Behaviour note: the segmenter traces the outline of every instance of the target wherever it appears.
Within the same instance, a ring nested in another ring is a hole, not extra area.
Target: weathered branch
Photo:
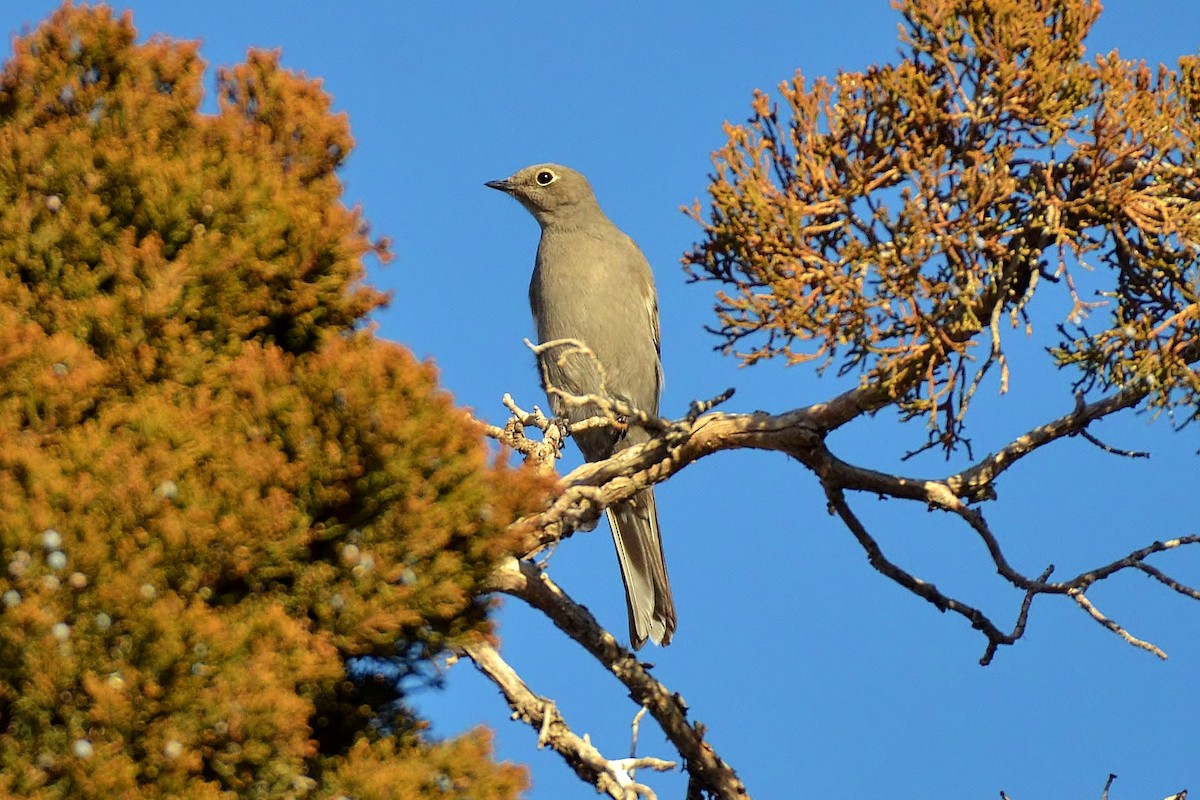
[[[871,566],[906,589],[931,603],[941,612],[951,611],[960,614],[970,622],[972,627],[982,632],[988,640],[988,646],[980,662],[983,666],[990,663],[999,645],[1010,645],[1023,635],[1030,607],[1035,590],[1028,589],[1012,633],[1005,634],[980,610],[944,594],[933,584],[919,579],[886,558],[881,548],[847,504],[842,489],[828,485],[825,487],[831,510],[841,518],[867,554]],[[1052,572],[1050,567],[1043,573],[1041,581]]]
[[[530,551],[571,534],[578,526],[578,520],[594,521],[605,507],[628,498],[641,489],[667,479],[691,463],[719,451],[750,448],[787,453],[814,471],[825,483],[847,489],[919,501],[947,509],[957,506],[957,499],[975,501],[994,498],[994,480],[1020,458],[1058,439],[1076,434],[1096,420],[1137,404],[1147,394],[1143,388],[1125,390],[1089,404],[1080,404],[1070,413],[1029,431],[967,470],[940,479],[903,476],[852,465],[836,457],[825,445],[826,434],[873,408],[873,394],[857,388],[830,401],[774,415],[759,411],[751,414],[712,413],[676,421],[656,420],[654,425],[662,432],[651,441],[623,451],[604,461],[584,464],[562,478],[563,493],[548,511],[519,523],[531,532]],[[626,408],[619,403],[590,395],[569,397],[574,404],[609,404],[618,414]]]
[[[639,796],[654,800],[655,794],[650,788],[635,781],[630,773],[639,767],[668,772],[676,767],[674,762],[653,758],[606,759],[589,740],[574,733],[565,721],[556,705],[549,699],[534,694],[516,672],[489,643],[478,641],[464,645],[463,650],[481,672],[499,687],[513,712],[513,719],[524,721],[538,732],[538,748],[549,747],[559,754],[580,778],[616,800],[633,800]]]
[[[1035,579],[1012,567],[981,512],[967,503],[995,498],[994,480],[1023,457],[1055,441],[1084,432],[1090,423],[1137,404],[1147,396],[1145,387],[1131,387],[1089,404],[1077,396],[1074,410],[1025,433],[964,471],[941,478],[925,478],[887,473],[847,463],[834,455],[825,442],[829,431],[871,410],[877,399],[867,390],[852,390],[828,402],[777,414],[694,413],[675,421],[640,418],[621,403],[591,396],[563,396],[569,404],[590,404],[657,432],[651,441],[623,451],[604,461],[584,464],[562,478],[563,492],[546,511],[517,523],[527,534],[525,552],[532,553],[594,523],[603,509],[673,475],[691,463],[719,451],[745,448],[785,452],[814,472],[824,486],[831,505],[862,546],[874,568],[943,611],[956,611],[983,633],[988,643],[981,663],[989,663],[1000,645],[1011,645],[1024,634],[1033,597],[1039,594],[1069,595],[1084,611],[1128,642],[1160,655],[1162,650],[1137,638],[1102,614],[1085,592],[1094,584],[1120,571],[1136,568],[1176,591],[1199,600],[1200,591],[1176,581],[1144,562],[1147,557],[1164,550],[1200,543],[1200,536],[1186,536],[1152,544],[1064,581],[1049,582],[1052,566]],[[1000,576],[1025,595],[1013,631],[1006,633],[978,608],[943,593],[888,560],[845,502],[846,490],[916,501],[957,515],[977,534]]]
[[[1098,610],[1087,598],[1083,589],[1071,589],[1068,594],[1080,607],[1101,625],[1119,636],[1128,643],[1152,653],[1162,659],[1167,659],[1167,654],[1155,645],[1135,637],[1124,628]]]
[[[959,614],[988,641],[979,663],[990,664],[1000,646],[1011,645],[1024,636],[1034,596],[1044,594],[1066,595],[1099,624],[1129,643],[1165,658],[1162,648],[1138,638],[1100,611],[1087,593],[1092,585],[1124,570],[1137,569],[1183,595],[1200,600],[1200,591],[1172,578],[1144,561],[1152,554],[1200,542],[1200,534],[1156,542],[1064,581],[1051,581],[1052,564],[1032,579],[1012,566],[981,511],[968,503],[995,499],[994,480],[1023,457],[1059,439],[1083,433],[1092,422],[1140,403],[1148,394],[1144,388],[1129,388],[1088,404],[1078,397],[1073,411],[1029,431],[962,472],[939,478],[921,478],[877,471],[840,460],[826,445],[827,433],[885,404],[886,399],[866,387],[843,393],[831,401],[778,414],[710,412],[733,393],[728,391],[709,401],[693,403],[689,414],[673,421],[648,415],[619,401],[593,395],[575,396],[550,387],[548,391],[563,406],[596,408],[598,416],[569,426],[538,411],[525,412],[507,394],[503,402],[512,415],[504,427],[485,426],[489,433],[544,469],[552,469],[567,434],[595,425],[640,425],[652,434],[651,440],[601,461],[583,464],[561,479],[562,492],[544,512],[514,523],[526,536],[521,552],[527,556],[593,525],[606,508],[672,476],[695,461],[722,450],[757,449],[788,453],[820,479],[832,511],[840,517],[877,571],[943,611]],[[888,559],[846,500],[848,490],[910,500],[957,515],[975,532],[1001,577],[1024,594],[1014,624],[1007,632],[977,607],[945,593]],[[732,768],[705,742],[703,725],[688,722],[685,702],[650,675],[649,670],[531,562],[510,560],[492,574],[489,589],[514,595],[541,611],[625,684],[633,701],[652,714],[685,761],[689,777],[687,796],[744,800],[750,796]],[[535,696],[493,649],[482,645],[465,648],[478,667],[501,688],[515,716],[539,730],[539,745],[554,748],[582,778],[613,798],[654,797],[648,788],[634,782],[628,771],[635,767],[667,768],[664,761],[637,759],[613,761],[603,758],[589,742],[572,733],[551,701]],[[540,439],[525,436],[527,427],[541,431]]]
[[[1074,435],[1086,429],[1090,423],[1121,410],[1135,406],[1148,396],[1149,390],[1142,386],[1131,386],[1099,400],[1085,404],[1081,396],[1077,396],[1074,410],[1050,422],[1035,428],[1018,437],[995,454],[989,456],[970,468],[946,479],[946,483],[959,496],[969,500],[991,499],[991,485],[997,477],[1020,459],[1041,447],[1063,437]]]
[[[680,695],[672,692],[650,675],[647,665],[639,662],[633,653],[621,646],[611,634],[604,630],[586,608],[576,603],[530,562],[510,560],[492,574],[490,588],[519,598],[547,615],[553,623],[588,651],[624,684],[634,702],[647,708],[684,759],[690,778],[713,796],[727,800],[747,800],[749,795],[733,769],[720,758],[705,739],[703,724],[688,722],[686,705]]]

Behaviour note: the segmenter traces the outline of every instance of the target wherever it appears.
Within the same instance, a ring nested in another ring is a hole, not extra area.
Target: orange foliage
[[[430,797],[443,779],[479,798],[511,797],[523,786],[523,771],[492,763],[484,734],[433,746],[419,738],[420,722],[401,719],[395,740],[370,733],[373,710],[345,674],[348,658],[392,659],[410,671],[466,635],[490,631],[479,582],[516,543],[507,523],[545,503],[549,483],[530,472],[491,464],[478,432],[437,386],[433,370],[365,328],[365,316],[385,298],[362,283],[364,256],[388,257],[386,244],[369,241],[359,211],[344,208],[336,170],[353,146],[347,125],[315,82],[281,69],[275,54],[257,53],[218,77],[219,114],[200,115],[202,64],[194,44],[157,39],[138,46],[130,18],[68,5],[20,42],[0,81],[0,792],[26,797],[297,796],[353,791],[355,797]]]
[[[986,374],[995,366],[1002,392],[1010,379],[1003,345],[1007,328],[1033,326],[1027,310],[1034,294],[1058,291],[1061,336],[1052,352],[1057,364],[1083,368],[1078,388],[1147,387],[1151,405],[1197,415],[1200,400],[1200,310],[1196,263],[1200,248],[1200,70],[1194,57],[1181,59],[1178,73],[1108,56],[1085,61],[1084,39],[1101,10],[1096,0],[894,0],[903,17],[901,61],[810,83],[800,74],[779,87],[785,114],[759,91],[748,125],[727,125],[728,143],[714,156],[713,207],[702,242],[686,259],[695,280],[718,280],[716,332],[746,364],[774,356],[862,373],[861,386],[874,388],[874,408],[894,403],[908,416],[924,416],[932,431],[930,444],[959,445],[969,402]]]

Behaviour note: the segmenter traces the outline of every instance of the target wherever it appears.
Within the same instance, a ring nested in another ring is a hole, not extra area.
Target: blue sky
[[[523,338],[532,334],[525,294],[538,226],[516,203],[481,185],[529,163],[558,160],[588,174],[608,214],[640,243],[655,269],[660,293],[666,385],[663,413],[680,416],[690,400],[738,387],[727,410],[783,410],[828,398],[845,384],[771,362],[746,370],[711,350],[712,287],[686,284],[678,260],[701,232],[678,208],[704,196],[711,152],[723,144],[722,122],[747,118],[752,89],[771,89],[798,68],[811,78],[896,58],[898,17],[885,0],[746,4],[661,2],[330,3],[311,9],[283,1],[127,2],[140,33],[199,40],[211,67],[239,62],[248,47],[283,48],[283,64],[323,80],[338,109],[348,113],[358,146],[343,174],[350,204],[361,204],[375,231],[393,238],[398,259],[370,279],[395,294],[378,332],[437,362],[445,387],[483,418],[502,421],[504,391],[526,405],[544,403]],[[1062,598],[1036,600],[1026,638],[982,668],[983,639],[958,617],[942,615],[874,572],[841,523],[829,516],[814,476],[778,454],[723,453],[692,466],[659,489],[659,506],[680,623],[674,644],[642,651],[660,679],[681,694],[755,797],[995,798],[1002,789],[1014,800],[1098,796],[1107,774],[1118,774],[1111,798],[1160,798],[1186,787],[1200,792],[1200,606],[1132,574],[1092,591],[1101,608],[1172,655],[1166,663],[1122,643]],[[1118,460],[1075,438],[1040,452],[1006,474],[986,515],[1018,568],[1035,575],[1052,562],[1061,576],[1112,560],[1150,541],[1197,531],[1195,432],[1132,416],[1103,422],[1094,431],[1117,446],[1151,450],[1151,460]],[[627,753],[633,708],[620,685],[547,623],[510,600],[501,615],[503,652],[537,692],[556,699],[570,724],[612,758]],[[854,495],[850,501],[895,561],[1011,625],[1019,604],[962,526],[921,508]],[[416,698],[440,735],[483,723],[497,730],[499,755],[532,766],[532,800],[595,796],[551,752],[535,750],[535,732],[512,721],[498,692],[464,662],[450,670],[447,691]],[[1038,336],[1014,350],[1011,392],[985,384],[971,432],[979,455],[1072,406],[1066,382],[1046,366]],[[1112,50],[1156,63],[1197,51],[1200,31],[1194,0],[1112,0],[1088,42],[1095,53]],[[611,541],[604,526],[561,546],[551,562],[551,576],[622,637],[625,611]],[[884,412],[836,434],[831,444],[842,457],[865,466],[931,475],[952,471],[933,453],[898,467],[898,457],[922,441],[923,431]],[[56,1],[9,0],[0,6],[0,30],[11,37],[50,13]],[[1200,583],[1200,552],[1176,552],[1153,562],[1191,584]],[[664,799],[683,797],[685,779],[642,774]],[[670,748],[644,725],[640,753],[670,757]],[[1036,333],[1048,336],[1058,319],[1043,318]]]

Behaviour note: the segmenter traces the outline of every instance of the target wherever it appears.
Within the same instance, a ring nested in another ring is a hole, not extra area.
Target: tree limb
[[[648,668],[601,626],[586,608],[576,603],[531,562],[508,560],[492,574],[490,588],[517,597],[546,614],[557,627],[581,645],[624,684],[636,704],[646,707],[683,758],[691,780],[715,797],[725,800],[748,800],[749,794],[732,768],[719,757],[704,737],[704,725],[687,721],[688,709],[681,696],[672,692],[650,675]]]
[[[634,781],[631,771],[641,767],[665,772],[676,768],[674,762],[653,758],[606,759],[587,739],[574,733],[567,724],[553,701],[534,694],[511,666],[503,659],[495,648],[482,640],[463,645],[463,651],[483,674],[499,687],[513,712],[513,719],[524,721],[538,731],[538,749],[548,746],[560,755],[580,778],[615,800],[635,800],[639,796],[655,800],[655,794],[650,788]]]
[[[842,461],[827,447],[826,438],[829,431],[872,409],[878,398],[865,389],[852,390],[824,403],[776,414],[694,413],[674,421],[635,415],[621,403],[597,397],[563,395],[567,403],[595,405],[608,415],[620,415],[632,424],[643,424],[655,434],[649,442],[622,451],[607,460],[583,464],[561,479],[562,492],[546,511],[514,523],[527,534],[523,552],[532,553],[594,524],[604,509],[672,476],[695,461],[722,450],[757,449],[787,453],[815,473],[825,488],[830,505],[851,531],[877,570],[943,611],[956,611],[983,633],[988,643],[980,663],[989,664],[1000,645],[1011,645],[1024,634],[1033,597],[1039,594],[1067,595],[1088,614],[1129,643],[1162,656],[1162,650],[1137,638],[1102,614],[1085,593],[1095,583],[1123,570],[1139,569],[1179,593],[1200,600],[1200,591],[1170,578],[1144,562],[1148,555],[1200,542],[1200,536],[1190,535],[1152,544],[1064,581],[1049,582],[1052,565],[1036,578],[1025,575],[1011,565],[981,512],[967,503],[995,498],[994,480],[1023,457],[1055,441],[1084,431],[1091,422],[1136,405],[1148,395],[1145,387],[1130,387],[1088,404],[1078,395],[1074,410],[1017,437],[1007,445],[963,471],[940,478],[923,478],[882,472]],[[879,547],[851,511],[843,495],[848,490],[920,502],[959,516],[978,536],[1001,577],[1025,594],[1013,630],[1007,634],[978,608],[943,593],[887,560]]]

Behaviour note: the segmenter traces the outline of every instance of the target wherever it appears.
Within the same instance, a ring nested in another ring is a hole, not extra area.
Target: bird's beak
[[[507,193],[512,194],[512,183],[507,179],[502,180],[496,180],[485,182],[485,186]]]

